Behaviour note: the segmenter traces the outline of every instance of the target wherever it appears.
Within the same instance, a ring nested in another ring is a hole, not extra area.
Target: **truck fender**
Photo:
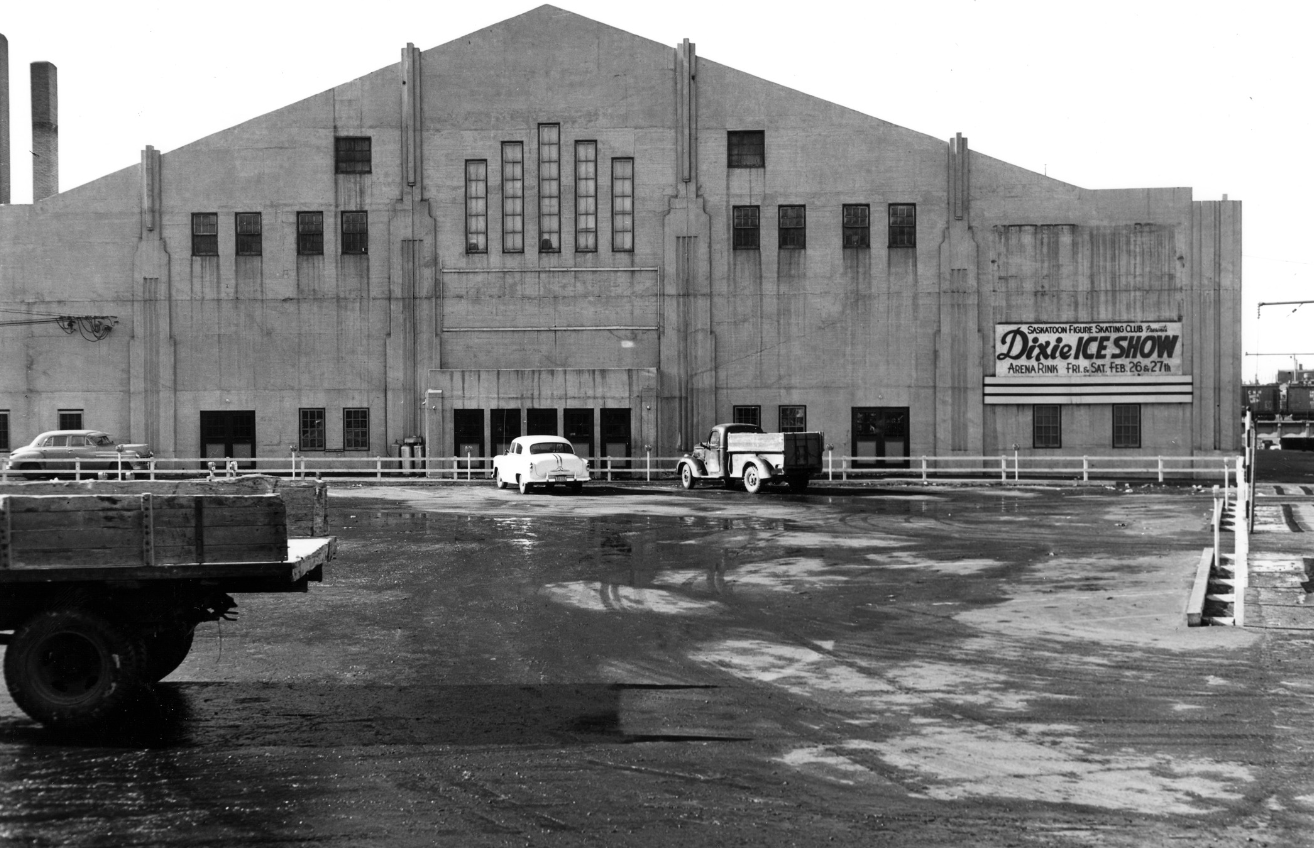
[[[775,470],[775,466],[769,461],[759,454],[752,454],[745,458],[743,464],[745,466],[750,463],[756,465],[760,476],[764,480],[769,480],[779,476]]]
[[[684,465],[689,465],[695,477],[705,477],[707,474],[705,467],[701,461],[691,456],[686,455],[677,461],[676,474],[680,473]]]

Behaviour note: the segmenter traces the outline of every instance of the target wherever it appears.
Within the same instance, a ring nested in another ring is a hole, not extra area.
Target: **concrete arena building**
[[[673,456],[725,419],[824,431],[835,452],[869,459],[987,454],[1198,455],[1237,449],[1239,437],[1241,203],[1193,201],[1190,188],[1085,190],[971,151],[964,136],[940,141],[698,57],[691,43],[668,47],[547,5],[427,51],[405,46],[398,63],[165,154],[146,147],[139,164],[29,205],[0,205],[0,309],[118,319],[110,334],[96,343],[54,324],[0,325],[0,409],[10,446],[71,422],[151,444],[162,457],[286,456],[289,448],[353,457],[395,454],[403,440],[424,440],[433,456],[487,455],[523,432],[557,432],[588,454]]]

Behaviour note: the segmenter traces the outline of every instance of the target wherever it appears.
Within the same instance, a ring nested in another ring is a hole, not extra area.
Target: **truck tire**
[[[792,475],[787,478],[788,486],[791,492],[799,493],[807,490],[810,478],[806,475]]]
[[[145,651],[145,679],[152,683],[161,681],[180,666],[189,653],[194,641],[195,626],[187,627],[177,626],[163,629],[144,638],[143,643]]]
[[[755,464],[750,463],[744,468],[743,477],[743,482],[745,490],[751,494],[757,494],[763,487],[763,481]]]
[[[95,613],[78,608],[68,607],[45,611],[22,625],[15,633],[5,653],[4,668],[6,683],[14,702],[32,718],[54,729],[79,729],[91,727],[111,717],[132,698],[145,681],[144,652],[136,634]]]
[[[693,489],[697,484],[697,480],[693,473],[690,465],[686,463],[681,466],[680,475],[681,484],[684,489],[689,490]]]

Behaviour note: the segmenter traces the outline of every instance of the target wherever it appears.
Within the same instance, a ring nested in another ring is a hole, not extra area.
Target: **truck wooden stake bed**
[[[4,674],[8,690],[19,707],[36,720],[54,728],[77,729],[101,723],[131,703],[137,690],[161,680],[186,659],[197,624],[228,617],[236,605],[229,593],[305,592],[309,582],[321,582],[324,565],[336,556],[334,537],[288,538],[286,509],[280,495],[141,494],[0,495],[0,641],[5,641]]]
[[[785,482],[793,492],[805,490],[812,474],[820,472],[822,467],[822,433],[816,432],[765,433],[758,426],[749,424],[718,424],[711,429],[708,439],[678,461],[677,470],[684,488],[692,489],[700,479],[713,479],[727,484],[741,480],[747,492],[757,493],[769,482]]]

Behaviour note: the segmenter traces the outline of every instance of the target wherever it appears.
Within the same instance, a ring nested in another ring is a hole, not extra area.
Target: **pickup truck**
[[[757,425],[725,423],[714,426],[706,440],[678,460],[677,469],[683,488],[693,489],[699,479],[714,479],[729,485],[740,479],[748,493],[757,493],[768,483],[783,481],[787,483],[791,491],[802,491],[807,488],[811,475],[822,471],[822,436],[820,432],[766,433]]]
[[[11,698],[29,716],[53,729],[82,730],[99,724],[130,709],[139,690],[158,682],[180,665],[190,650],[197,624],[231,617],[236,604],[229,593],[306,592],[309,582],[322,582],[323,566],[337,554],[335,537],[288,538],[287,508],[281,494],[131,494],[71,489],[71,494],[0,494],[0,644],[5,644],[4,675]]]

